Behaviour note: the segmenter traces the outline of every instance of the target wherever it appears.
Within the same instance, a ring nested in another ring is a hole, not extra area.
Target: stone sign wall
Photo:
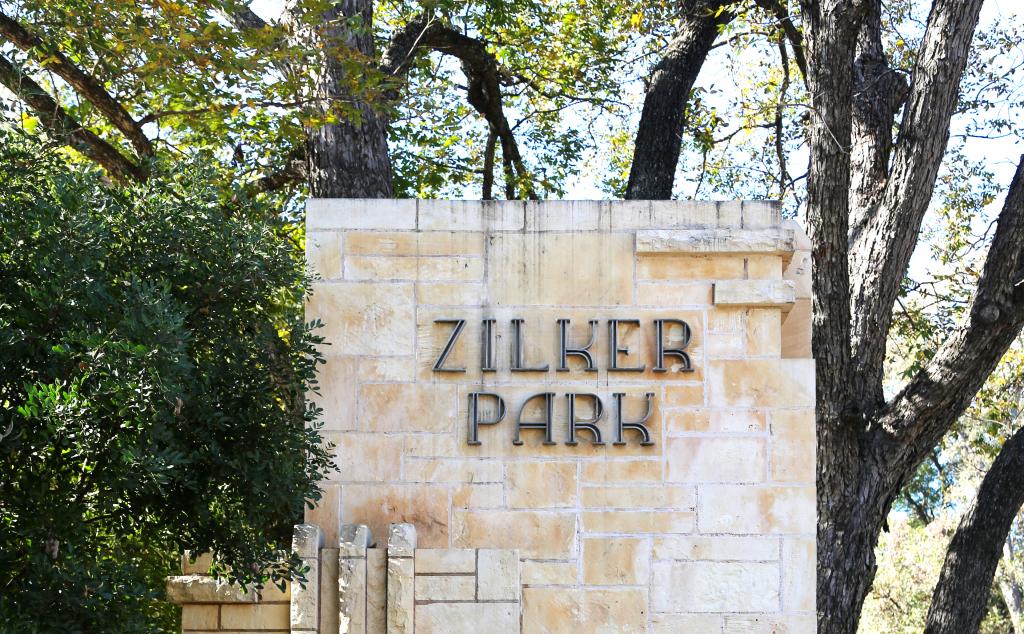
[[[334,444],[340,471],[332,475],[323,500],[305,519],[321,528],[326,546],[338,548],[341,524],[367,525],[372,536],[386,536],[391,523],[410,523],[433,562],[452,548],[454,560],[478,549],[516,550],[519,555],[519,590],[514,621],[525,632],[814,632],[815,527],[814,370],[810,354],[809,258],[807,241],[797,224],[780,219],[777,205],[758,202],[484,202],[392,200],[311,200],[307,206],[307,246],[310,263],[321,277],[307,306],[307,320],[322,320],[326,360],[315,401],[324,409],[325,437]],[[416,576],[413,612],[479,621],[483,603],[469,602],[427,609],[433,595],[449,592],[428,576]],[[509,631],[505,616],[489,629],[485,621],[477,631]],[[451,577],[468,592],[474,571]]]

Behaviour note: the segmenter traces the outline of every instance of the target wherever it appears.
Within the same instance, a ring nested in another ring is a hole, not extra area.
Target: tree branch
[[[677,168],[686,118],[686,109],[692,87],[721,27],[732,19],[733,14],[724,8],[732,2],[728,0],[701,0],[693,3],[682,3],[684,7],[675,35],[651,74],[636,137],[630,173],[625,194],[625,199],[671,199],[675,173]]]
[[[977,631],[984,616],[994,575],[1013,520],[1024,503],[1024,488],[1020,485],[1024,477],[1024,428],[1017,431],[1003,446],[994,463],[984,478],[973,503],[963,517],[949,547],[926,620],[925,634],[957,634]]]
[[[963,322],[929,362],[890,403],[879,420],[878,440],[889,451],[889,459],[895,466],[889,473],[905,473],[924,459],[965,409],[1024,326],[1024,157],[1022,157],[1008,191],[973,299]]]
[[[91,103],[127,138],[140,158],[150,157],[153,153],[152,144],[139,125],[121,104],[109,94],[98,80],[81,69],[55,48],[46,45],[41,38],[25,29],[21,24],[0,11],[0,35],[8,40],[23,51],[33,53],[43,67],[54,72]]]
[[[793,22],[787,6],[778,0],[755,0],[756,4],[774,16],[782,29],[793,50],[793,57],[803,77],[807,77],[807,65],[803,42],[803,35]]]
[[[892,165],[876,211],[867,218],[851,245],[850,258],[852,297],[852,320],[851,335],[854,363],[859,375],[880,384],[885,354],[885,341],[889,333],[895,300],[919,235],[948,139],[950,119],[957,104],[960,80],[966,65],[969,48],[983,0],[935,0],[919,51]],[[881,388],[878,384],[870,390],[868,408],[878,407]]]
[[[65,111],[45,90],[4,57],[0,55],[0,82],[25,103],[38,115],[42,124],[56,139],[80,152],[104,167],[115,179],[125,182],[133,180],[142,181],[148,176],[146,170],[127,159],[114,147],[91,131],[85,128]]]

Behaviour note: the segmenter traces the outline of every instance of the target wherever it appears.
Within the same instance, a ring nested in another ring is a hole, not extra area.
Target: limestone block
[[[782,328],[782,358],[801,358],[808,359],[812,358],[811,336],[812,330],[812,305],[810,299],[797,299],[793,306],[785,316]]]
[[[196,554],[190,551],[186,551],[181,558],[181,572],[185,575],[200,574],[198,575],[208,574],[213,562],[212,554],[208,553]]]
[[[387,535],[387,524],[395,521],[408,522],[420,528],[417,537],[419,545],[426,548],[441,548],[449,546],[448,509],[448,491],[446,486],[423,484],[347,484],[342,486],[341,517],[357,519],[368,526],[374,535]]]
[[[783,278],[794,282],[795,292],[796,299],[810,299],[812,296],[812,257],[810,251],[801,250],[795,252],[785,269],[783,274]]]
[[[414,348],[415,338],[413,283],[380,283],[362,282],[328,283],[313,283],[313,294],[306,303],[306,321],[321,320],[324,326],[316,331],[331,344],[325,351],[332,355],[354,354],[375,355],[395,355],[410,354]]]
[[[479,304],[484,294],[484,284],[472,282],[423,282],[416,285],[416,297],[418,305],[423,306],[474,306]]]
[[[416,602],[453,601],[467,601],[471,602],[475,600],[476,586],[476,578],[471,575],[425,575],[417,574],[415,581],[415,598]]]
[[[402,229],[411,230],[416,228],[417,200],[411,199],[319,199],[311,198],[306,201],[306,218],[307,230],[328,229]]]
[[[729,222],[728,211],[722,215],[722,204],[713,202],[667,200],[665,201],[613,201],[609,203],[610,226],[613,231],[633,229],[709,228],[727,225],[720,223],[720,215],[727,216],[721,219]],[[739,206],[737,202],[735,226],[739,226]]]
[[[426,574],[476,574],[476,549],[427,549],[419,548],[415,554],[417,575]]]
[[[769,612],[778,610],[780,592],[778,563],[734,562],[712,562],[656,561],[653,566],[652,607],[656,612]]]
[[[414,557],[415,553],[417,538],[416,530],[414,525],[409,523],[391,523],[388,528],[387,548],[389,558],[402,557]]]
[[[745,343],[743,333],[708,333],[706,337],[707,341],[706,346],[707,355],[709,359],[731,358],[742,357],[745,351]]]
[[[811,615],[732,615],[726,616],[723,634],[817,634],[817,626],[815,616]]]
[[[613,460],[584,462],[582,468],[582,478],[584,483],[604,483],[617,484],[639,482],[655,483],[663,481],[663,463],[660,459],[656,460],[640,460]]]
[[[750,255],[745,258],[746,278],[752,280],[781,280],[783,277],[783,260],[782,256],[776,255]]]
[[[786,612],[814,612],[816,604],[815,574],[816,568],[816,545],[815,538],[783,539],[782,558],[782,609]]]
[[[747,228],[776,227],[782,224],[781,211],[781,203],[778,201],[745,201],[741,202],[742,220],[742,227]]]
[[[512,549],[480,549],[477,553],[478,562],[477,577],[477,601],[520,601],[520,564],[519,551]]]
[[[685,632],[687,634],[720,634],[723,626],[722,616],[710,614],[653,614],[651,620],[651,634],[677,634]]]
[[[707,561],[777,561],[779,557],[779,539],[767,537],[749,537],[673,535],[654,538],[653,553],[655,559],[665,559]]]
[[[746,355],[752,357],[772,357],[777,358],[781,356],[782,342],[782,315],[780,310],[772,309],[751,309],[748,313],[746,327]]]
[[[184,575],[167,577],[165,588],[166,601],[179,604],[196,603],[254,603],[258,598],[256,592],[244,592],[240,586],[232,585],[223,580],[219,581],[208,575]]]
[[[409,482],[458,483],[500,483],[504,479],[501,463],[493,460],[479,460],[428,458],[407,458],[404,462],[404,471],[403,480]]]
[[[675,486],[664,484],[651,486],[634,485],[630,486],[588,486],[581,489],[581,506],[587,508],[622,509],[648,509],[693,510],[696,500],[696,489],[691,486]]]
[[[766,430],[766,414],[760,411],[738,409],[734,410],[711,410],[700,408],[688,408],[667,411],[664,415],[666,429],[670,435],[678,433],[704,432],[727,433],[758,433]]]
[[[386,630],[386,619],[387,597],[386,591],[387,575],[387,554],[384,548],[369,548],[367,554],[366,634],[384,634]]]
[[[411,557],[397,557],[390,555],[390,548],[387,560],[387,585],[386,630],[388,634],[414,634],[414,625],[415,592],[414,562]]]
[[[369,256],[349,255],[344,258],[344,278],[350,280],[398,281],[406,280],[457,281],[471,281],[483,279],[483,259],[479,257],[446,256]]]
[[[337,565],[338,625],[340,634],[362,634],[366,633],[367,579],[367,566],[366,555],[368,547],[372,540],[369,529],[364,525],[350,525],[342,525],[340,533]]]
[[[353,357],[326,356],[324,364],[319,366],[317,374],[318,387],[316,391],[308,393],[310,400],[317,406],[323,409],[322,418],[324,431],[348,431],[357,429],[356,408],[358,379],[362,376],[358,369],[358,360]]]
[[[668,439],[667,481],[676,482],[764,482],[767,474],[767,458],[766,443],[763,438],[745,437],[683,437]]]
[[[419,230],[424,231],[523,231],[525,222],[525,205],[524,201],[424,200],[419,202]]]
[[[490,484],[461,484],[452,489],[452,507],[457,508],[472,508],[477,509],[500,508],[505,506],[503,485],[498,483]]]
[[[577,464],[573,462],[546,462],[527,462],[509,463],[506,467],[506,484],[508,496],[509,508],[539,508],[576,506]]]
[[[743,227],[743,201],[722,201],[717,203],[718,207],[718,226],[722,227],[739,228]]]
[[[633,292],[633,238],[631,234],[581,233],[503,233],[493,236],[487,254],[486,268],[490,302],[497,306],[559,304],[573,306],[610,306],[631,304]],[[572,284],[564,283],[571,278]]]
[[[627,634],[647,634],[648,594],[646,589],[610,589],[587,589],[582,592],[583,618],[579,632]]]
[[[293,530],[292,549],[302,560],[307,569],[305,587],[297,583],[292,586],[290,605],[290,626],[292,631],[317,631],[319,627],[320,600],[320,549],[323,545],[323,533],[319,526],[311,524],[297,524]]]
[[[377,432],[399,431],[408,432],[441,432],[450,430],[457,411],[457,390],[455,386],[439,385],[386,383],[382,384],[362,384],[359,389],[358,419],[362,429]]]
[[[416,605],[416,634],[519,634],[519,606],[515,603],[434,603]]]
[[[479,232],[430,231],[416,232],[352,232],[347,235],[346,252],[353,255],[418,256],[479,256],[484,253],[485,234]]]
[[[690,407],[704,405],[705,399],[704,383],[698,383],[696,384],[674,385],[666,385],[663,389],[663,401],[665,407],[692,406]]]
[[[690,512],[655,511],[586,511],[581,514],[583,530],[588,533],[642,534],[647,533],[687,533],[693,530],[695,522],[694,513]]]
[[[641,254],[748,254],[753,253],[782,255],[792,253],[794,249],[794,237],[792,229],[769,228],[765,229],[702,229],[680,230],[641,230],[636,233],[636,253]]]
[[[815,468],[816,423],[814,410],[809,408],[800,410],[774,410],[771,415],[771,431],[773,447],[773,478],[786,481],[814,483]]]
[[[594,231],[600,229],[603,209],[603,203],[599,201],[552,200],[548,201],[527,201],[525,205],[526,221],[526,231]]]
[[[795,284],[790,280],[738,280],[722,280],[715,283],[714,290],[714,304],[718,306],[785,307],[795,302]]]
[[[742,258],[730,256],[642,256],[637,259],[637,279],[657,281],[670,280],[741,280],[744,276],[744,264]]]
[[[637,287],[637,304],[643,306],[680,306],[693,307],[708,306],[712,304],[712,298],[713,284],[703,282],[679,283],[667,282],[638,282]]]
[[[732,485],[700,485],[698,513],[700,533],[748,534],[814,534],[816,527],[815,491],[813,486],[754,486]]]
[[[522,581],[524,585],[576,585],[578,581],[578,564],[574,562],[526,560],[522,562]]]
[[[182,606],[181,617],[181,626],[182,630],[214,630],[219,628],[219,606],[214,604],[188,604]]]
[[[538,512],[522,510],[506,511],[502,510],[458,511],[452,511],[452,544],[461,548],[502,548],[512,544],[519,548],[524,557],[551,559],[568,558],[575,554],[576,514],[571,512]]]
[[[263,604],[241,605],[234,604],[221,606],[220,626],[222,630],[289,630],[289,607],[287,603],[261,603]],[[293,626],[291,632],[296,632]]]
[[[340,609],[339,588],[340,566],[339,549],[331,547],[321,549],[320,572],[320,595],[319,599],[320,611],[320,632],[340,632]],[[332,543],[337,544],[337,538]],[[363,630],[358,630],[361,634]],[[333,532],[337,533],[337,529]]]
[[[546,634],[580,634],[584,616],[584,609],[581,590],[575,589],[550,588],[524,588],[523,595],[522,632],[527,633],[542,632]]]
[[[649,583],[651,553],[650,542],[646,539],[616,537],[612,538],[584,538],[582,555],[584,583],[592,585],[645,585]]]
[[[335,231],[311,231],[306,233],[306,258],[309,268],[323,279],[327,280],[340,278],[342,273],[343,234]]]
[[[814,360],[792,359],[774,360],[721,360],[708,362],[708,403],[717,407],[813,407],[815,402],[814,375]]]
[[[334,444],[334,452],[338,464],[345,466],[342,470],[329,473],[327,477],[328,481],[347,482],[381,482],[397,478],[397,466],[400,462],[403,446],[403,438],[399,436],[388,436],[383,434],[355,432],[327,432],[323,434],[326,440]]]
[[[361,358],[358,361],[358,376],[365,382],[389,381],[404,382],[413,381],[415,374],[415,358],[410,356],[406,357],[393,357]]]
[[[338,519],[340,515],[340,489],[338,484],[330,481],[322,483],[323,491],[320,500],[316,501],[315,506],[311,509],[307,507],[304,510],[304,523],[313,524],[323,527],[325,544],[338,544]]]
[[[458,456],[455,447],[455,438],[449,433],[443,434],[411,434],[405,436],[404,456],[416,458],[431,457],[449,458]]]

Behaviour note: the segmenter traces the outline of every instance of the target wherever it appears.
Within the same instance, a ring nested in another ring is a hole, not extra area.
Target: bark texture
[[[1024,427],[1007,441],[981,484],[976,499],[962,519],[949,547],[926,621],[925,634],[965,634],[977,632],[984,616],[990,589],[1012,521],[1024,502]]]
[[[393,196],[391,164],[387,141],[388,119],[386,114],[366,103],[357,101],[358,118],[344,118],[339,122],[307,127],[307,176],[311,196],[319,198],[388,198]],[[317,90],[322,109],[326,114],[335,100],[350,100],[354,97],[346,88],[346,57],[362,58],[369,67],[376,62],[372,30],[373,4],[372,0],[336,0],[322,16],[321,30],[313,36],[320,38],[325,53],[317,80]],[[310,37],[310,33],[299,33],[303,37]]]
[[[720,0],[700,0],[692,3],[683,3],[679,26],[663,57],[654,68],[649,80],[635,143],[633,158],[625,195],[626,199],[650,200],[671,198],[675,173],[679,158],[684,130],[686,107],[692,87],[721,27],[732,19],[732,14],[723,8],[731,3]]]

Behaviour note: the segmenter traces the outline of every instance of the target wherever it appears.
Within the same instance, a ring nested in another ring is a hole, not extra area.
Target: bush
[[[278,560],[279,550],[288,549],[292,524],[301,517],[303,503],[320,497],[318,483],[332,466],[315,422],[318,412],[302,398],[314,381],[318,341],[300,316],[306,281],[302,261],[282,234],[287,230],[271,211],[238,195],[226,204],[223,191],[210,186],[211,177],[197,163],[160,168],[145,186],[112,186],[95,170],[68,165],[56,151],[8,135],[0,139],[0,362],[0,629],[7,631],[151,631],[174,628],[174,607],[157,601],[166,574],[173,574],[183,549],[215,552],[215,571],[244,584],[276,583],[298,571],[298,559]]]

